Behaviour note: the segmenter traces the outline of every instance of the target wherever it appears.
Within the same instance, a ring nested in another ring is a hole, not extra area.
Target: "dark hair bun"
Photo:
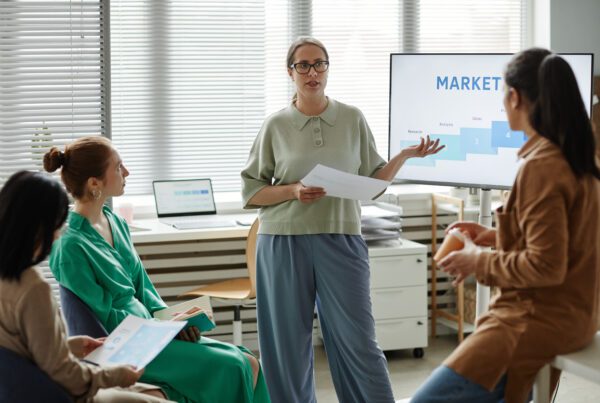
[[[48,172],[54,172],[59,168],[64,165],[65,159],[65,155],[60,149],[56,147],[52,147],[43,157],[43,163],[44,169]]]

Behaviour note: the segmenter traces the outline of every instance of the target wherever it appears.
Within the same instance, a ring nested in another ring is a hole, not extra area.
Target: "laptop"
[[[212,228],[233,227],[237,225],[235,220],[217,216],[216,207],[210,179],[192,179],[188,180],[159,180],[153,181],[153,189],[157,214],[160,222],[174,227],[178,229],[197,229]]]

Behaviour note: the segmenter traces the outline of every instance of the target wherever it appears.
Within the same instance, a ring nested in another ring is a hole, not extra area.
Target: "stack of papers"
[[[384,203],[378,203],[374,205],[362,206],[361,228],[363,239],[368,242],[383,241],[383,240],[398,239],[401,234],[401,220],[400,216],[402,209],[398,206],[392,206],[388,208]]]
[[[318,164],[300,181],[305,186],[322,187],[328,197],[335,197],[365,201],[371,201],[385,191],[392,182],[351,174]],[[402,211],[401,207],[379,202],[362,207],[362,236],[367,241],[379,241],[399,238],[401,231],[401,222],[400,215]]]

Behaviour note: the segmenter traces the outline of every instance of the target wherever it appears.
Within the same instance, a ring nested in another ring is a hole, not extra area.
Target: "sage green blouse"
[[[294,199],[270,206],[257,206],[249,204],[249,200],[263,187],[271,185],[284,185],[298,182],[318,164],[320,164],[346,172],[371,177],[387,163],[377,152],[374,138],[363,114],[355,107],[347,105],[329,98],[328,106],[322,114],[313,117],[302,114],[293,104],[267,118],[255,140],[246,165],[241,173],[244,208],[260,208],[259,216],[261,223],[260,234],[287,235],[334,233],[356,235],[360,234],[360,205],[358,201],[327,196],[316,202],[309,204],[304,204]]]

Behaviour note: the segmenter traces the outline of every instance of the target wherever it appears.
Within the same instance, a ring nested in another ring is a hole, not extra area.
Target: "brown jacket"
[[[101,368],[78,360],[69,349],[63,321],[51,293],[51,287],[33,267],[23,272],[19,281],[0,280],[0,346],[13,351],[33,362],[53,380],[64,388],[77,401],[90,401],[99,388],[117,386],[123,383],[124,373],[122,367]]]
[[[444,364],[471,380],[491,390],[506,372],[508,378],[504,397],[508,403],[524,403],[532,387],[536,373],[555,356],[578,350],[590,342],[597,329],[600,267],[600,182],[591,177],[576,178],[558,147],[540,135],[533,135],[518,153],[524,160],[507,203],[497,211],[498,230],[496,251],[483,252],[477,260],[476,279],[484,285],[500,287],[501,293],[493,300],[488,312],[479,319],[476,332],[466,339],[447,359]]]

